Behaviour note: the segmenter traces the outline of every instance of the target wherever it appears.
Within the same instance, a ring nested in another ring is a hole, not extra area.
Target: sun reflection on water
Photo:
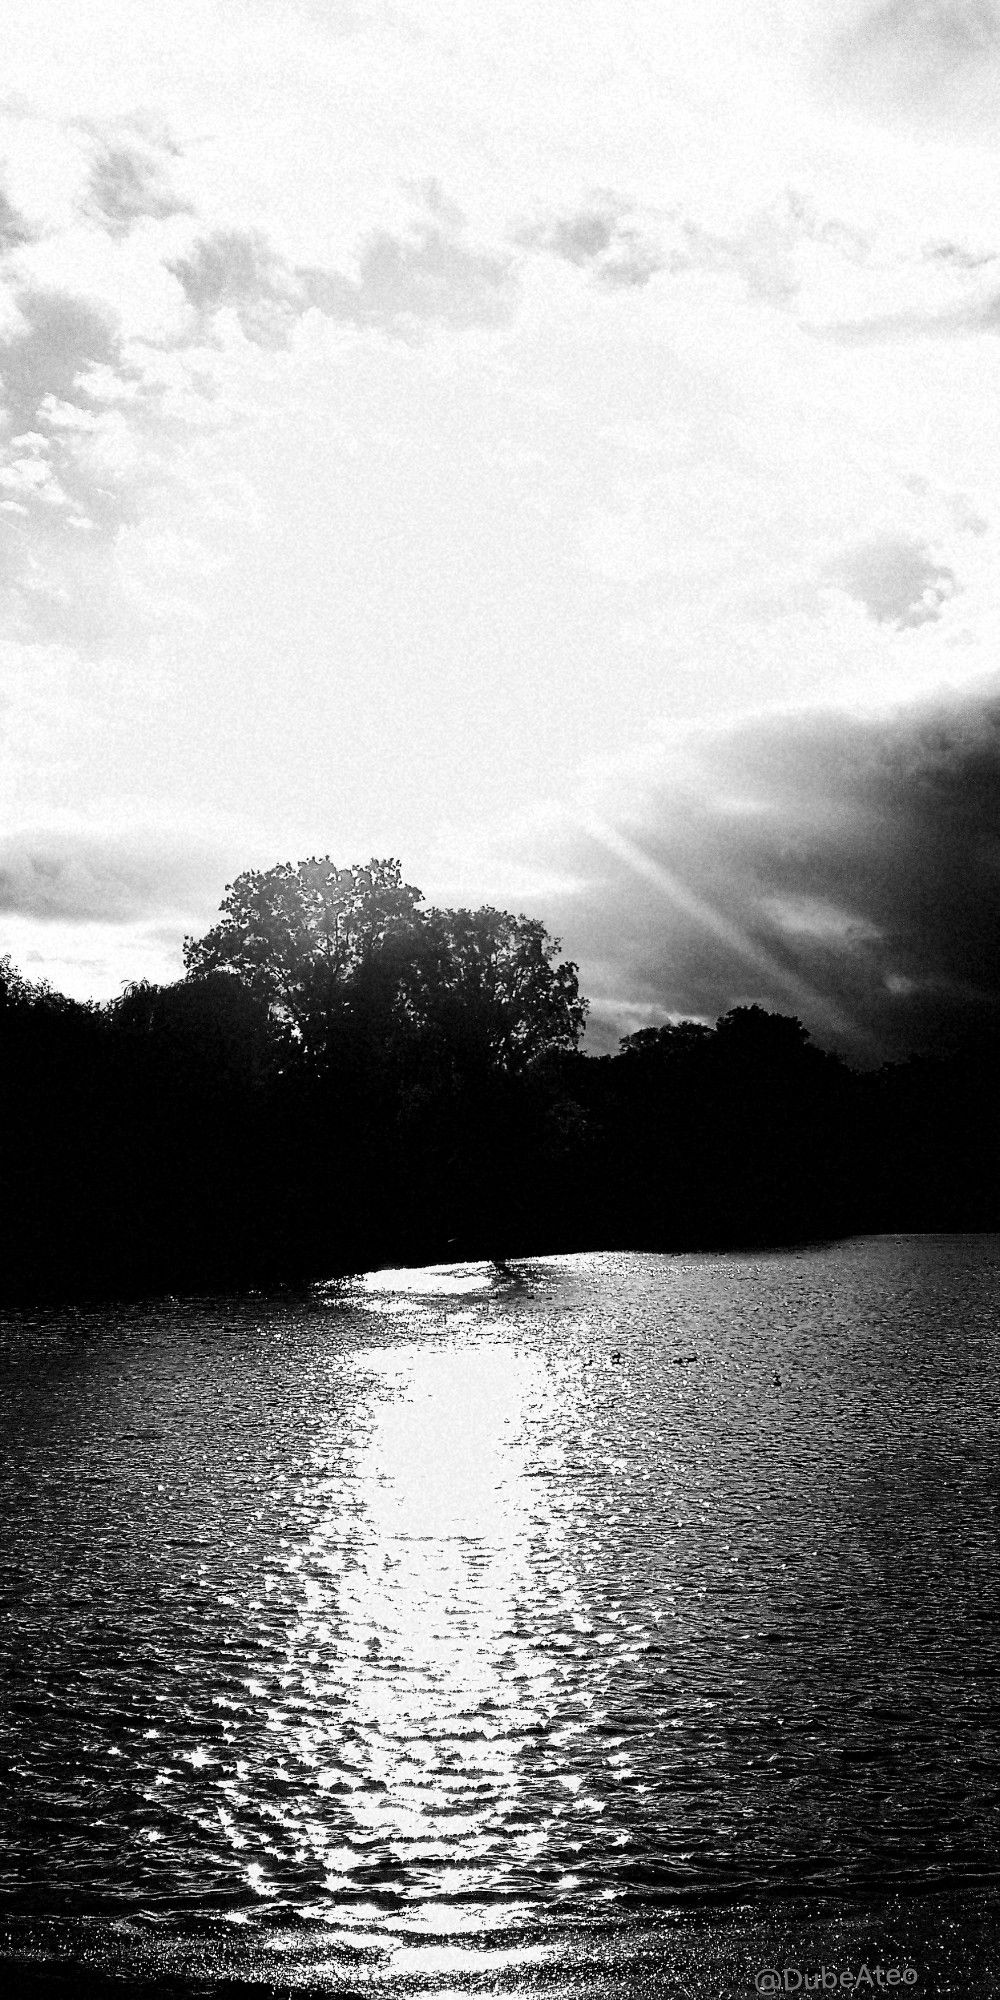
[[[357,1358],[367,1380],[346,1511],[343,1476],[311,1480],[302,1542],[286,1559],[297,1582],[299,1615],[290,1632],[285,1679],[308,1690],[306,1710],[276,1718],[290,1761],[312,1760],[313,1797],[340,1795],[343,1832],[334,1839],[322,1811],[305,1815],[301,1798],[289,1800],[298,1832],[324,1866],[327,1894],[397,1893],[411,1908],[421,1900],[496,1895],[539,1826],[528,1811],[518,1812],[520,1754],[531,1732],[543,1726],[551,1669],[520,1609],[530,1598],[533,1555],[540,1532],[551,1550],[566,1530],[550,1513],[534,1476],[554,1387],[543,1361],[482,1337],[470,1338],[462,1325],[445,1345],[412,1340]],[[313,1456],[323,1466],[321,1434]]]
[[[494,1288],[501,1267],[490,1261],[470,1262],[421,1267],[385,1268],[364,1274],[354,1282],[359,1296],[377,1300],[381,1305],[388,1298],[441,1297],[488,1293]]]

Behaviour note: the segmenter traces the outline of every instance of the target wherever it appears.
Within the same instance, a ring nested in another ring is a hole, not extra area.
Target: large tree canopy
[[[226,888],[219,921],[200,939],[185,939],[184,960],[189,976],[222,971],[232,973],[267,1001],[275,1017],[290,1028],[307,1048],[321,1045],[333,1022],[365,998],[372,1009],[394,983],[390,969],[411,955],[416,933],[419,892],[402,881],[400,864],[392,858],[340,869],[329,857],[311,857],[296,864],[282,863],[266,871],[247,871]]]
[[[399,861],[389,858],[341,869],[328,857],[243,874],[227,887],[219,920],[201,939],[186,939],[183,953],[189,978],[225,971],[266,1000],[272,1014],[310,1054],[327,1057],[342,1043],[346,1026],[380,1037],[393,1032],[420,1039],[463,1071],[487,1066],[507,1072],[521,1070],[545,1053],[575,1047],[586,1017],[574,963],[557,961],[559,946],[540,921],[489,908],[457,911],[424,908],[419,890],[403,882]]]

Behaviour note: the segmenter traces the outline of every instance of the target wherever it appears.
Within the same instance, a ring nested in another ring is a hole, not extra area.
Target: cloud
[[[31,240],[32,231],[1,189],[0,192],[0,258]]]
[[[66,294],[28,289],[19,294],[16,325],[0,346],[4,440],[0,452],[0,517],[4,525],[0,579],[14,631],[30,627],[38,637],[57,637],[66,616],[72,589],[79,594],[80,604],[90,595],[94,540],[106,543],[121,515],[121,496],[111,468],[100,463],[99,434],[108,413],[98,414],[79,382],[89,367],[118,367],[121,353],[112,315],[105,309]],[[89,435],[58,420],[58,413],[69,411]]]
[[[593,194],[579,203],[515,228],[512,239],[523,248],[555,257],[610,285],[640,287],[661,271],[682,280],[692,273],[732,274],[742,283],[750,300],[791,311],[811,335],[850,343],[915,333],[935,335],[989,328],[994,322],[1000,261],[994,216],[948,214],[949,228],[930,209],[919,225],[910,210],[882,215],[851,198],[849,189],[793,177],[760,204],[748,203],[729,216],[725,228],[712,219],[711,205],[692,193],[685,202],[646,208],[640,225],[627,202],[611,192]]]
[[[167,266],[178,279],[193,309],[207,323],[222,309],[233,310],[247,339],[266,345],[282,345],[295,319],[307,309],[308,300],[301,282],[258,230],[218,230],[197,239],[188,254]]]
[[[642,286],[664,265],[665,255],[627,219],[627,207],[611,194],[594,195],[585,205],[562,213],[550,219],[525,225],[515,232],[515,241],[527,248],[544,250],[576,267],[590,268],[603,283],[619,286]]]
[[[457,330],[504,320],[516,296],[511,257],[472,241],[461,213],[432,180],[406,190],[411,222],[363,233],[353,270],[295,262],[258,226],[199,227],[169,179],[180,149],[159,125],[131,117],[96,122],[28,120],[33,148],[49,128],[62,143],[58,207],[33,236],[0,201],[0,247],[11,251],[0,285],[0,598],[10,635],[44,643],[68,641],[87,653],[140,645],[150,631],[186,611],[205,575],[223,555],[215,528],[221,459],[204,446],[245,420],[258,423],[296,329],[309,314],[408,341],[435,324]],[[142,555],[172,539],[180,494],[191,561],[163,579]],[[196,545],[203,528],[207,538],[204,558]]]
[[[734,1004],[754,1002],[800,1015],[819,1040],[866,1060],[944,1045],[969,1029],[1000,1029],[1000,682],[982,692],[921,705],[880,720],[821,710],[766,716],[694,735],[647,782],[641,804],[591,815],[552,859],[589,886],[551,904],[548,917],[582,968],[600,1042],[645,1020],[689,1015],[711,1020]]]
[[[369,235],[362,249],[358,284],[344,301],[344,316],[366,323],[394,325],[406,320],[436,320],[458,327],[495,323],[508,317],[513,302],[514,288],[509,259],[466,244],[459,230],[432,219],[418,223],[408,235],[398,236],[382,230]]]
[[[142,364],[128,356],[113,309],[103,302],[29,284],[18,290],[15,323],[0,344],[0,517],[4,527],[0,576],[9,632],[46,641],[68,636],[85,647],[103,645],[116,618],[114,554],[118,532],[138,517],[148,488],[166,477],[163,449],[167,439],[160,395],[143,378]]]
[[[976,129],[995,124],[997,83],[1000,78],[1000,15],[993,0],[875,0],[851,7],[846,19],[835,16],[825,58],[830,81],[850,101],[883,117],[903,116],[936,126]]]
[[[133,142],[106,144],[91,169],[88,206],[112,234],[125,235],[141,220],[161,221],[188,211],[190,206],[178,197],[171,186],[163,161],[152,148]]]
[[[981,284],[950,302],[943,305],[935,298],[926,304],[880,312],[861,311],[853,318],[820,319],[803,325],[814,337],[846,347],[861,347],[990,335],[1000,332],[1000,296],[996,284],[998,257],[993,255],[974,264],[954,256],[950,261],[960,276],[989,264],[991,282],[985,292]],[[933,250],[925,261],[928,267],[937,253]]]
[[[906,536],[884,536],[856,544],[828,569],[827,578],[861,603],[877,622],[911,628],[940,618],[943,605],[956,589],[955,571],[935,561],[926,546]]]
[[[66,397],[72,393],[82,372],[89,367],[116,364],[121,352],[115,315],[111,307],[72,295],[69,291],[28,287],[22,290],[17,299],[19,322],[2,343],[0,358],[5,411],[11,428],[18,431],[32,424],[44,396]]]
[[[407,232],[373,231],[361,243],[356,278],[334,269],[290,265],[258,231],[220,230],[199,238],[189,253],[169,265],[205,325],[222,309],[233,311],[247,339],[271,347],[285,344],[296,321],[313,306],[332,320],[404,334],[412,325],[437,323],[458,329],[506,320],[513,305],[514,285],[510,259],[466,243],[460,218],[439,199],[433,204],[442,212],[417,220]]]
[[[117,926],[205,907],[209,888],[215,890],[221,875],[220,855],[207,844],[180,840],[176,834],[140,830],[130,835],[43,829],[0,837],[0,917],[28,919],[39,925],[96,924]]]
[[[869,0],[856,11],[840,38],[841,65],[863,85],[884,87],[886,66],[893,71],[891,82],[920,92],[935,86],[942,76],[991,63],[1000,51],[1000,18],[992,0],[878,0],[873,6]]]

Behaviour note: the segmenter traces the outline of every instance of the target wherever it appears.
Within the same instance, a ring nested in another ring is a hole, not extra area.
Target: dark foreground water
[[[192,1301],[70,1315],[8,1316],[0,1331],[0,1375],[9,1445],[1,1478],[4,1831],[0,1878],[6,1960],[17,1991],[81,1991],[82,1970],[206,1993],[222,1978],[329,1992],[624,1989],[707,1996],[751,1994],[767,1969],[838,1974],[897,1970],[900,1992],[972,1994],[999,1991],[1000,1720],[1000,1397],[997,1238],[886,1238],[756,1257],[591,1255],[532,1261],[508,1275],[483,1265],[376,1274],[291,1301]]]

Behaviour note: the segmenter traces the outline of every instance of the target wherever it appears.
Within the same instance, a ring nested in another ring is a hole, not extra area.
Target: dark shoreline
[[[406,1926],[386,1933],[384,1950],[362,1944],[351,1952],[347,1932],[336,1930],[336,1946],[319,1924],[299,1925],[278,1934],[283,1977],[274,1966],[274,1930],[213,1940],[200,1931],[100,1939],[84,1935],[94,1920],[15,1920],[0,1932],[0,1964],[14,2000],[242,2000],[306,2000],[358,1994],[489,1993],[617,1996],[624,1991],[705,2000],[745,2000],[764,1969],[858,1973],[866,1964],[874,1977],[854,1991],[877,1991],[875,1967],[914,1971],[917,1979],[888,1989],[924,1997],[947,1992],[982,1995],[995,1990],[1000,1927],[1000,1885],[869,1888],[852,1893],[762,1892],[716,1906],[679,1901],[638,1904],[618,1915],[559,1926],[541,1923],[522,1933],[498,1926],[425,1936],[426,1970]],[[17,1947],[14,1934],[36,1925],[39,1934]],[[407,1953],[405,1965],[392,1965],[393,1942]]]

